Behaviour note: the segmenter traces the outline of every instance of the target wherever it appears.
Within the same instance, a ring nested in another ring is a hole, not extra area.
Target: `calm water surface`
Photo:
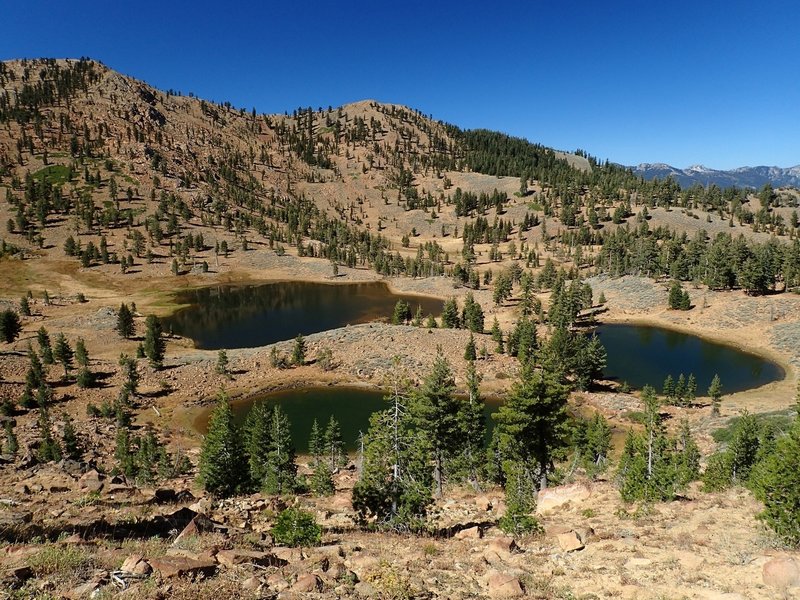
[[[383,318],[389,319],[398,300],[404,298],[410,305],[413,314],[420,305],[424,315],[440,316],[443,305],[442,300],[421,296],[393,294],[383,282],[372,282],[345,284],[331,284],[308,282],[276,282],[251,286],[217,286],[178,292],[176,301],[189,306],[164,319],[164,329],[194,340],[197,349],[227,349],[256,347],[294,338],[299,334],[307,335],[352,324],[363,323]]]
[[[690,372],[696,376],[698,387],[697,395],[705,395],[714,375],[719,374],[723,387],[723,393],[732,393],[757,387],[784,378],[784,371],[779,365],[761,357],[744,352],[736,348],[708,341],[696,336],[656,327],[636,325],[606,324],[599,326],[597,332],[607,351],[608,359],[605,373],[607,377],[627,382],[636,389],[650,384],[660,392],[665,378],[671,374],[675,380],[682,372],[687,378]]]
[[[369,389],[333,386],[329,387],[313,387],[279,391],[250,399],[231,403],[237,423],[242,424],[253,405],[261,402],[278,403],[291,420],[292,438],[298,452],[308,452],[307,444],[313,421],[315,417],[324,429],[332,415],[339,421],[346,448],[350,450],[356,449],[360,432],[366,432],[369,426],[369,418],[373,412],[387,408],[391,405],[385,398],[385,392]],[[206,433],[209,416],[213,406],[204,408],[195,419],[195,428],[202,433]],[[485,411],[487,426],[493,424],[488,415],[497,410],[499,403],[495,400],[491,401],[485,400]]]

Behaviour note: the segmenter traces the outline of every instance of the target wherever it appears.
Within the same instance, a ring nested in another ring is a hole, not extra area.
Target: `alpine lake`
[[[196,347],[204,349],[226,349],[256,347],[330,329],[377,320],[388,320],[398,299],[406,300],[414,313],[420,306],[423,314],[439,316],[444,301],[434,298],[393,293],[381,282],[334,284],[306,282],[274,282],[260,285],[209,287],[177,293],[176,300],[186,306],[164,320],[165,329],[192,339]],[[600,324],[595,331],[607,350],[606,378],[626,383],[635,389],[650,385],[660,390],[666,376],[695,375],[698,395],[704,395],[714,375],[719,374],[725,394],[755,388],[783,378],[785,373],[779,365],[760,356],[692,335],[652,326],[621,324]],[[326,387],[301,387],[259,395],[232,402],[236,417],[241,423],[256,402],[278,403],[287,414],[292,424],[292,435],[302,453],[314,418],[324,427],[332,415],[339,422],[347,449],[356,449],[360,433],[367,430],[371,413],[389,406],[382,390],[357,387],[330,386]],[[205,432],[211,408],[206,406],[195,418],[194,425],[198,431]],[[498,399],[486,401],[486,420],[501,405]]]

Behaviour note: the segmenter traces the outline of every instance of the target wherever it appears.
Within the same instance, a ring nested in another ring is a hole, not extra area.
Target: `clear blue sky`
[[[334,106],[366,98],[404,104],[465,128],[486,127],[562,149],[582,148],[597,156],[621,163],[666,162],[681,167],[701,163],[718,169],[760,164],[790,166],[800,163],[800,4],[796,0],[622,1],[408,1],[402,2],[313,0],[306,2],[170,1],[86,1],[4,0],[0,9],[0,58],[89,56],[152,85],[264,112],[283,112],[301,106]]]

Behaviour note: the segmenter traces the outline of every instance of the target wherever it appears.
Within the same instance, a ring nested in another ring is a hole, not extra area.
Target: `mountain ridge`
[[[671,177],[683,187],[690,187],[697,184],[704,186],[713,185],[724,188],[729,187],[751,188],[758,189],[767,184],[777,187],[800,187],[800,164],[789,167],[782,167],[761,165],[752,167],[745,166],[727,170],[713,169],[701,164],[691,166],[681,169],[665,163],[642,163],[631,168],[635,174],[650,180],[657,178],[662,179]]]

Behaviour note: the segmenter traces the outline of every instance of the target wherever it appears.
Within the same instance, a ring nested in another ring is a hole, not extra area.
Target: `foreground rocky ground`
[[[646,507],[623,504],[609,481],[577,482],[540,493],[539,510],[544,532],[514,541],[493,526],[504,510],[501,491],[450,490],[435,507],[430,536],[366,533],[357,528],[348,502],[355,475],[352,465],[336,476],[337,494],[330,498],[272,498],[259,495],[222,501],[206,498],[187,480],[174,480],[168,488],[140,489],[68,461],[21,470],[18,483],[3,490],[0,518],[5,546],[0,551],[0,579],[8,597],[73,598],[203,598],[239,596],[245,598],[648,598],[735,599],[797,597],[798,588],[785,587],[798,577],[798,568],[751,515],[759,510],[747,491],[735,490],[722,494],[705,494],[693,489],[679,501]],[[314,512],[324,529],[322,546],[314,548],[287,548],[274,545],[269,532],[276,512],[294,502]]]

